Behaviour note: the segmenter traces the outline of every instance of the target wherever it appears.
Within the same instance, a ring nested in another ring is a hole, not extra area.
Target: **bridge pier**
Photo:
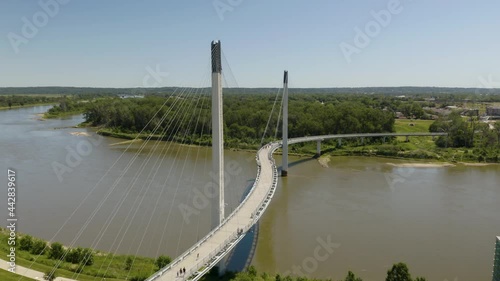
[[[407,134],[406,138],[406,142],[409,142],[409,136]]]
[[[282,135],[283,139],[282,148],[283,155],[282,156],[282,177],[287,176],[288,172],[288,71],[284,71],[284,80],[283,105],[283,122]]]
[[[340,137],[338,140],[338,147],[341,147],[342,145],[342,140]]]
[[[365,138],[363,137],[361,137],[361,145],[364,145],[365,143]]]
[[[386,137],[384,135],[383,139],[383,143],[386,143]]]
[[[316,153],[316,157],[320,157],[321,155],[321,140],[318,140],[317,143]]]

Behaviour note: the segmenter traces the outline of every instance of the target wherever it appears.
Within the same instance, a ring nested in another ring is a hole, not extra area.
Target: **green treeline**
[[[75,96],[70,97],[64,96],[58,99],[58,104],[53,107],[47,111],[44,115],[45,118],[54,118],[72,115],[84,113],[87,109],[88,103],[89,101],[85,98],[87,97]],[[89,97],[92,98],[94,97]]]
[[[103,252],[88,248],[76,247],[67,247],[58,242],[48,243],[46,241],[31,236],[18,233],[16,241],[17,252],[16,253],[16,261],[18,265],[23,266],[30,267],[35,270],[46,273],[47,276],[56,276],[68,278],[74,278],[75,274],[79,274],[78,280],[87,281],[100,280],[104,278],[115,280],[143,280],[159,269],[167,265],[171,262],[171,258],[167,256],[161,255],[156,259],[130,255],[122,255]],[[10,253],[10,246],[7,242],[10,236],[8,231],[0,227],[0,253],[3,255]]]
[[[500,122],[487,124],[478,120],[477,116],[460,116],[456,111],[446,116],[441,117],[430,126],[429,131],[434,132],[445,132],[450,135],[439,137],[435,142],[438,147],[443,148],[466,148],[466,159],[470,159],[489,162],[499,162],[500,142]]]
[[[186,98],[179,96],[173,96],[169,98],[150,96],[145,98],[129,99],[121,99],[117,98],[97,100],[89,103],[84,115],[87,123],[91,125],[106,128],[116,133],[138,133],[144,128],[143,134],[150,134],[159,125],[156,135],[175,136],[174,140],[194,139],[197,144],[210,144],[211,135],[211,103],[210,96],[205,95],[192,98]],[[337,95],[302,95],[296,94],[291,97],[289,103],[289,136],[294,137],[312,135],[354,133],[394,132],[394,113],[390,110],[381,110],[391,103],[389,97],[380,99],[366,98],[362,96],[352,97]],[[265,131],[275,98],[271,95],[245,94],[234,94],[224,96],[224,133],[228,147],[236,147],[251,144],[258,144]],[[281,136],[281,123],[276,131],[280,101],[278,101],[275,108],[265,137]]]
[[[44,104],[54,103],[58,102],[59,98],[55,97],[49,97],[40,95],[38,96],[15,95],[0,95],[0,108],[6,108],[19,107],[31,105]]]

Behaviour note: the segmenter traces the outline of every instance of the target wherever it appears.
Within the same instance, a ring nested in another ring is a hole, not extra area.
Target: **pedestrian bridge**
[[[282,146],[282,141],[269,143],[258,150],[256,160],[258,167],[257,177],[249,193],[237,208],[214,229],[194,245],[165,267],[159,270],[146,280],[151,281],[182,280],[198,280],[225,257],[238,243],[252,226],[256,224],[270,203],[276,190],[278,179],[278,172],[273,153]],[[446,136],[446,133],[372,133],[370,134],[343,134],[301,137],[289,139],[288,143],[291,144],[314,141],[320,142],[324,140],[333,139],[379,137],[401,137],[428,136]],[[185,269],[185,273],[179,275],[180,269]]]

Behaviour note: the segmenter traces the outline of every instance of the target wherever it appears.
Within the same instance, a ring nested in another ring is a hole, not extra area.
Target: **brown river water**
[[[302,273],[312,277],[341,279],[351,270],[366,280],[385,280],[386,272],[392,264],[401,261],[407,263],[413,276],[423,276],[430,280],[491,280],[492,265],[495,236],[500,235],[500,165],[477,167],[466,166],[415,168],[397,166],[406,161],[378,158],[334,157],[326,169],[314,159],[292,157],[288,178],[280,178],[278,191],[259,224],[258,241],[252,263],[260,270],[272,273]],[[97,137],[92,130],[69,128],[82,121],[81,115],[65,119],[39,121],[36,114],[46,111],[48,106],[0,111],[0,152],[4,183],[7,168],[16,169],[18,186],[17,205],[20,231],[49,240],[127,254],[136,254],[155,257],[161,254],[176,256],[188,248],[209,231],[211,207],[202,188],[210,181],[211,152],[209,148],[150,142],[139,154],[140,143],[134,144],[126,151],[127,144],[118,139]],[[234,209],[255,178],[256,166],[252,152],[225,151],[225,161],[234,165],[226,180],[226,213]],[[7,201],[0,200],[0,217],[7,222]]]

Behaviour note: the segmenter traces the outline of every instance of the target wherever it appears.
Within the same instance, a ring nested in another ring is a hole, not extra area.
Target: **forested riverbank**
[[[415,159],[428,159],[440,161],[490,162],[494,163],[499,161],[498,155],[500,150],[500,128],[498,124],[489,125],[479,121],[477,117],[471,116],[464,118],[456,112],[439,117],[435,120],[409,119],[394,119],[396,110],[405,111],[407,115],[425,117],[423,106],[431,104],[385,96],[308,94],[296,94],[290,98],[289,111],[289,137],[335,134],[393,132],[447,132],[449,136],[435,139],[428,137],[412,137],[407,143],[406,138],[370,138],[362,142],[358,139],[343,140],[341,144],[333,141],[323,142],[323,152],[333,156],[345,155],[378,156]],[[154,96],[137,99],[123,99],[117,98],[96,100],[85,104],[84,116],[86,121],[84,125],[96,127],[101,135],[127,139],[147,138],[205,146],[211,145],[211,105],[209,96],[203,95],[196,97],[169,96],[169,98]],[[225,148],[233,149],[256,150],[261,144],[278,139],[282,135],[279,110],[280,103],[273,96],[260,94],[228,94],[224,100],[224,126]],[[297,154],[315,154],[315,143],[292,145],[290,151]]]

